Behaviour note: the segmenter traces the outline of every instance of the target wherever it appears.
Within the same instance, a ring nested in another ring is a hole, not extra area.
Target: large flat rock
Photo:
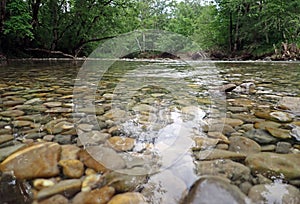
[[[61,150],[60,144],[48,142],[50,143],[38,143],[16,152],[11,155],[4,160],[0,165],[0,171],[4,172],[9,171],[13,171],[15,176],[20,179],[28,179],[44,177],[50,177],[55,176],[59,174],[58,162]]]
[[[283,175],[285,179],[289,180],[294,179],[299,179],[300,177],[300,154],[280,154],[267,152],[263,152],[261,153],[253,154],[248,156],[245,161],[247,166],[250,167],[251,171],[254,173],[260,173],[270,178],[273,176],[278,176],[282,174]]]

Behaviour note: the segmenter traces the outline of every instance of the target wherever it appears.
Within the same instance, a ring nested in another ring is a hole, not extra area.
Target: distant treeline
[[[0,5],[0,56],[15,57],[78,57],[87,56],[104,40],[138,29],[157,29],[170,31],[189,37],[200,45],[201,51],[205,51],[215,58],[261,58],[269,56],[275,59],[299,59],[300,31],[300,0],[217,0],[204,3],[198,0],[187,0],[179,2],[175,0],[1,0]],[[294,53],[289,55],[291,48]]]

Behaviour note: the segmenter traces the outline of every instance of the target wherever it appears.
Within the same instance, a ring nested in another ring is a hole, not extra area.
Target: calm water
[[[254,106],[275,106],[281,97],[287,96],[300,97],[300,63],[272,62],[192,62],[170,61],[127,61],[107,62],[95,61],[86,63],[82,66],[82,62],[16,62],[0,67],[0,100],[3,110],[7,108],[18,109],[16,106],[38,98],[35,105],[40,105],[48,101],[62,102],[61,110],[49,111],[22,107],[27,115],[39,114],[48,115],[51,119],[68,118],[78,125],[83,124],[93,124],[92,129],[135,139],[136,144],[133,150],[121,154],[128,159],[137,156],[146,158],[139,167],[125,172],[131,174],[153,174],[144,188],[143,193],[154,203],[178,203],[182,196],[197,178],[193,157],[191,151],[194,142],[191,138],[205,135],[203,129],[208,119],[213,118],[224,118],[228,112],[226,108],[228,105],[227,100],[241,97],[254,102]],[[37,127],[13,128],[14,138],[21,140],[36,129],[41,132],[45,124],[40,123]],[[228,83],[245,84],[239,92],[227,94],[219,91],[221,86]],[[89,145],[91,140],[79,130],[79,138],[83,145]],[[1,117],[2,129],[13,121],[8,117]],[[10,100],[19,101],[21,104],[7,105]],[[117,126],[118,132],[111,133],[109,128]],[[108,126],[102,127],[103,122]],[[111,110],[112,116],[108,116]],[[250,91],[255,88],[255,92]],[[72,141],[76,143],[76,138]]]

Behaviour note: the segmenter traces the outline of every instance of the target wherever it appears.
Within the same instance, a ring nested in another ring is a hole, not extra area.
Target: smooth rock
[[[190,191],[184,200],[183,203],[195,204],[210,204],[217,203],[244,204],[248,203],[246,195],[243,194],[237,186],[232,185],[228,182],[222,178],[216,177],[214,177],[210,176],[212,177],[207,177],[201,178],[195,182]]]
[[[219,132],[208,132],[207,135],[212,138],[217,139],[227,144],[229,144],[229,140],[228,139],[223,133]]]
[[[278,142],[276,146],[276,153],[280,153],[285,154],[289,153],[292,146],[290,143],[286,142]]]
[[[291,185],[279,183],[273,183],[271,184],[266,184],[256,185],[251,188],[248,195],[251,200],[255,203],[271,203],[290,204],[296,204],[300,203],[300,190],[295,187]]]
[[[0,113],[1,116],[10,117],[16,117],[21,116],[25,114],[23,111],[19,110],[9,110],[1,112]]]
[[[259,129],[266,129],[266,127],[277,128],[281,126],[281,124],[276,122],[270,121],[260,121],[262,122],[258,122],[254,124],[254,128]]]
[[[155,112],[158,110],[154,107],[146,104],[140,104],[135,106],[131,109],[134,110],[136,112]]]
[[[292,122],[293,118],[292,118],[291,114],[284,112],[274,111],[276,112],[271,112],[270,115],[271,116],[273,120],[281,122],[286,122],[284,123],[291,122]]]
[[[146,175],[133,175],[115,172],[107,172],[109,173],[105,173],[102,178],[104,182],[103,184],[106,185],[112,186],[116,191],[117,193],[121,193],[125,192],[134,191],[140,188],[146,181]]]
[[[247,166],[249,166],[254,174],[261,173],[261,174],[270,178],[273,176],[278,176],[283,175],[285,179],[289,180],[299,178],[300,176],[300,168],[299,170],[300,162],[300,154],[281,154],[266,152],[261,152],[263,153],[252,154],[247,157],[245,161]]]
[[[90,145],[101,144],[105,142],[111,135],[108,133],[103,133],[99,131],[90,131],[88,132],[84,132],[80,134],[80,139],[82,144],[86,145]]]
[[[82,183],[80,179],[69,179],[67,180],[63,180],[53,186],[46,188],[45,188],[41,190],[37,193],[36,198],[37,200],[41,200],[57,194],[61,194],[69,198],[70,197],[71,197],[76,193],[80,191],[81,187],[81,183]]]
[[[56,107],[58,107],[62,106],[62,102],[47,102],[42,105],[45,105],[47,107],[51,108]]]
[[[88,192],[97,187],[101,182],[102,181],[101,178],[102,175],[94,173],[91,174],[86,176],[83,180],[81,190],[83,192]]]
[[[196,152],[194,152],[194,156],[199,160],[208,160],[223,159],[240,160],[244,160],[246,157],[246,155],[241,153],[238,153],[230,151],[218,149],[210,149],[212,150],[207,150]]]
[[[108,203],[109,204],[147,204],[146,200],[142,194],[137,192],[129,192],[127,193],[119,194],[113,197]]]
[[[229,92],[236,88],[236,84],[229,83],[231,84],[226,84],[221,87],[220,90],[220,91]]]
[[[237,131],[230,126],[231,125],[223,124],[213,124],[211,125],[210,125],[207,127],[202,128],[205,130],[203,131],[210,132],[221,132],[225,135],[229,136],[232,133]]]
[[[219,139],[215,139],[203,137],[196,137],[193,139],[195,143],[195,145],[191,148],[195,151],[203,150],[215,147],[219,142],[220,141]]]
[[[264,130],[258,129],[254,129],[246,132],[243,136],[244,136],[255,141],[260,144],[268,144],[273,143],[277,141],[277,139]]]
[[[69,204],[69,202],[67,198],[62,195],[58,195],[60,194],[56,195],[55,195],[47,199],[43,200],[40,202],[37,203],[39,204]]]
[[[70,108],[57,107],[53,107],[55,108],[52,108],[44,111],[47,113],[71,113],[73,110]]]
[[[79,129],[84,131],[87,132],[92,130],[94,126],[95,125],[89,124],[79,124],[78,127]]]
[[[229,147],[229,151],[237,152],[238,153],[242,153],[246,155],[254,153],[257,153],[261,151],[261,149],[260,145],[253,140],[250,139],[245,137],[238,136],[234,136],[229,138],[230,142]]]
[[[44,188],[50,187],[55,185],[55,182],[53,180],[47,179],[35,179],[33,182],[33,187],[38,190],[40,190]]]
[[[10,171],[14,171],[15,176],[20,179],[27,179],[43,177],[50,177],[55,176],[59,174],[59,170],[57,164],[60,155],[61,147],[56,143],[52,143],[38,143],[16,152],[11,155],[3,161],[0,165],[0,170],[3,172]]]
[[[280,139],[287,139],[291,138],[290,131],[290,130],[283,129],[279,128],[266,127],[266,130],[273,136]]]
[[[76,195],[72,201],[72,204],[107,204],[111,199],[115,193],[115,189],[112,187],[106,186],[102,187],[103,188],[93,190],[89,192],[82,192]]]
[[[63,118],[59,119],[53,120],[49,122],[45,125],[45,129],[49,132],[48,133],[52,134],[56,134],[62,132],[64,130],[63,126],[68,123],[66,118]]]
[[[293,119],[291,115],[291,114],[284,112],[276,111],[272,112],[268,110],[258,110],[254,113],[257,117],[261,118],[274,121],[277,122],[285,122],[283,123],[291,122]]]
[[[234,99],[231,99],[229,102],[234,106],[250,107],[252,107],[254,103],[254,102],[248,99],[242,98],[238,98]]]
[[[262,121],[262,119],[260,119],[251,114],[237,113],[239,114],[230,114],[231,119],[232,118],[239,119],[245,122],[246,123],[253,123]]]
[[[15,144],[15,145],[2,148],[0,148],[0,162],[1,162],[7,158],[8,156],[21,149],[25,147],[27,145],[23,144]]]
[[[17,121],[13,121],[12,123],[14,127],[22,127],[29,126],[33,124],[31,121],[25,121],[15,120]]]
[[[61,145],[61,153],[60,158],[61,162],[63,160],[74,160],[78,159],[78,154],[80,150],[80,148],[74,145]]]
[[[119,151],[127,151],[132,150],[135,144],[135,139],[131,138],[116,136],[109,138],[108,141],[109,146],[113,148],[114,150]]]
[[[219,159],[221,160],[204,161],[200,161],[196,163],[196,170],[198,175],[202,176],[206,175],[210,175],[221,176],[229,179],[234,181],[239,180],[248,180],[250,177],[250,173],[251,175],[250,169],[246,166],[240,163],[229,160]]]
[[[78,156],[79,154],[80,161],[82,161],[85,165],[86,166],[92,169],[93,169],[97,172],[103,173],[109,170],[102,164],[96,160],[85,150],[80,150]]]
[[[14,136],[9,134],[3,134],[5,135],[0,135],[0,144],[10,141],[14,139]]]
[[[233,127],[239,126],[245,123],[243,121],[239,119],[227,118],[223,118],[220,120],[224,123]]]
[[[63,169],[63,173],[66,177],[71,178],[79,178],[83,175],[84,171],[84,166],[82,162],[78,160],[61,160],[59,163],[59,164]]]
[[[67,144],[72,144],[72,135],[63,135],[57,134],[59,135],[55,135],[53,139],[54,142],[64,145]]]
[[[114,170],[121,169],[125,167],[125,162],[119,154],[114,150],[110,148],[102,146],[88,146],[87,148],[86,146],[86,151],[92,156],[94,160],[106,167],[107,169]]]
[[[247,107],[240,107],[234,106],[230,106],[226,108],[228,109],[226,110],[232,111],[230,112],[235,113],[248,112],[249,108]]]
[[[274,144],[270,145],[265,145],[261,146],[261,151],[264,152],[270,152],[275,151],[276,147],[276,145],[272,145]]]
[[[280,101],[278,102],[278,106],[283,109],[287,109],[294,113],[299,113],[300,111],[300,97],[282,97]]]

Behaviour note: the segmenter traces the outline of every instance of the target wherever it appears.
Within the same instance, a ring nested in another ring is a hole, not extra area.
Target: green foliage
[[[12,1],[7,4],[7,14],[8,18],[7,19],[4,23],[4,29],[3,34],[15,38],[23,38],[28,37],[32,39],[34,37],[32,31],[32,27],[30,23],[31,17],[27,9],[27,3],[21,0],[14,0],[16,1]]]
[[[200,44],[202,50],[219,50],[231,53],[240,53],[245,51],[255,53],[269,52],[273,49],[273,45],[279,45],[283,42],[300,44],[300,0],[294,0],[287,1],[279,0],[216,0],[212,3],[203,4],[204,1],[192,0],[177,1],[173,0],[45,0],[7,0],[6,4],[0,4],[3,13],[0,17],[1,47],[4,52],[11,53],[18,53],[30,48],[37,48],[52,51],[59,51],[76,56],[87,56],[105,39],[135,30],[151,29],[166,30],[192,38],[196,42]],[[162,49],[180,50],[182,45],[175,45],[172,39],[160,37],[158,47]],[[130,42],[125,48],[130,47]],[[151,43],[146,41],[142,43]]]

